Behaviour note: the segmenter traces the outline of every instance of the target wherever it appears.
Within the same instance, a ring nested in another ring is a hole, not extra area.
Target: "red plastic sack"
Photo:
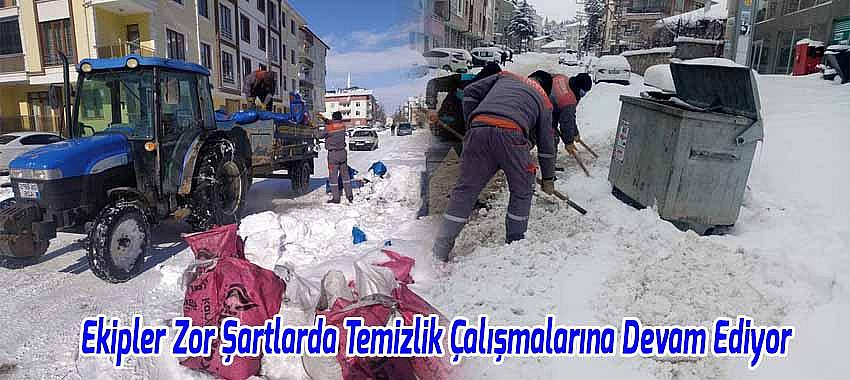
[[[391,270],[394,274],[397,281],[404,284],[412,284],[414,281],[410,273],[415,263],[414,259],[400,254],[388,249],[383,249],[382,252],[388,256],[390,260],[384,263],[375,264],[380,267],[385,267]]]
[[[411,290],[405,284],[401,284],[398,288],[393,291],[393,296],[398,302],[398,310],[404,319],[405,323],[409,325],[413,323],[413,317],[417,314],[426,316],[434,314],[439,316],[440,324],[448,330],[449,321],[435,308],[422,298]],[[412,365],[416,375],[419,380],[435,380],[454,379],[458,377],[456,369],[450,362],[449,354],[442,357],[421,357],[411,358]]]
[[[242,242],[236,233],[236,226],[225,226],[205,233],[195,234],[185,238],[197,257],[212,261],[207,265],[197,266],[195,277],[186,290],[184,302],[184,316],[191,318],[195,326],[219,326],[223,318],[232,317],[240,319],[242,325],[260,326],[280,310],[285,284],[274,272],[262,268],[243,259]],[[224,366],[218,351],[218,340],[213,343],[213,353],[207,357],[190,357],[180,363],[189,368],[205,371],[228,380],[244,380],[259,373],[261,358],[234,357],[231,365]]]

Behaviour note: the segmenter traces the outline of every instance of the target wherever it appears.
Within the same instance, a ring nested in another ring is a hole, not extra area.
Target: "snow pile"
[[[625,57],[640,55],[655,54],[668,54],[672,55],[676,51],[676,47],[660,47],[658,48],[632,50],[626,51],[620,54]]]
[[[682,36],[678,36],[674,39],[674,43],[691,43],[700,44],[713,45],[717,45],[721,44],[725,42],[725,40],[719,40],[699,38],[690,37]]]

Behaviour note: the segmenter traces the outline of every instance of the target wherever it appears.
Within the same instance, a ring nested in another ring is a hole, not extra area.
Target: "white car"
[[[353,151],[356,150],[376,150],[379,146],[379,139],[377,131],[373,129],[359,129],[354,131],[349,141],[349,150]]]
[[[475,48],[471,51],[473,66],[485,66],[489,62],[500,62],[501,58],[502,50],[496,47],[478,47],[480,48]]]
[[[9,163],[20,154],[24,153],[37,148],[65,140],[62,137],[55,134],[42,132],[17,132],[0,135],[0,172],[8,172],[9,168]]]
[[[626,84],[630,82],[631,69],[630,65],[624,56],[616,55],[607,55],[599,58],[596,62],[591,64],[589,71],[594,83],[602,81],[616,82]]]
[[[571,50],[567,50],[569,51],[564,52],[559,55],[559,64],[564,64],[570,66],[579,66],[579,60],[577,52]]]
[[[459,52],[454,49],[435,48],[424,53],[423,56],[427,61],[429,67],[437,69],[441,69],[452,72],[456,72],[467,73],[471,68],[471,63],[462,52]]]

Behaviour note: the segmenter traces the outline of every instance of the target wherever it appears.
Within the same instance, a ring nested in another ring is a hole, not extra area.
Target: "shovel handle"
[[[579,144],[585,148],[590,153],[595,157],[593,158],[599,158],[599,155],[593,150],[582,140],[578,140]]]
[[[587,177],[591,177],[591,175],[588,170],[584,164],[581,160],[576,153],[570,152],[568,151],[574,158],[586,175]]]
[[[569,197],[559,191],[555,190],[553,195],[566,203],[572,208],[578,212],[582,215],[587,215],[587,210],[582,207],[569,199]],[[542,186],[543,182],[542,179],[537,178],[538,184]]]

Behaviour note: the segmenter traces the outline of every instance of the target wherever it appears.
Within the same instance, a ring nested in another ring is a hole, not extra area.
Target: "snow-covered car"
[[[62,137],[51,133],[37,132],[17,132],[6,134],[0,136],[0,172],[6,173],[9,169],[9,163],[20,154],[24,153],[37,148],[65,140]]]
[[[595,84],[601,81],[617,82],[625,84],[629,83],[631,72],[630,64],[624,56],[616,55],[606,55],[599,58],[596,62],[592,64],[589,72]]]
[[[562,64],[570,66],[577,66],[579,63],[578,53],[573,50],[567,50],[559,55],[559,64]]]
[[[379,146],[379,138],[376,130],[372,129],[360,129],[354,131],[350,140],[349,141],[349,150],[376,150]]]
[[[471,54],[473,58],[472,62],[474,67],[483,66],[490,62],[500,62],[502,50],[496,47],[481,47],[472,49]]]
[[[453,49],[435,48],[424,53],[423,56],[427,61],[427,63],[430,68],[441,69],[452,72],[467,73],[471,68],[470,63],[464,54]]]

